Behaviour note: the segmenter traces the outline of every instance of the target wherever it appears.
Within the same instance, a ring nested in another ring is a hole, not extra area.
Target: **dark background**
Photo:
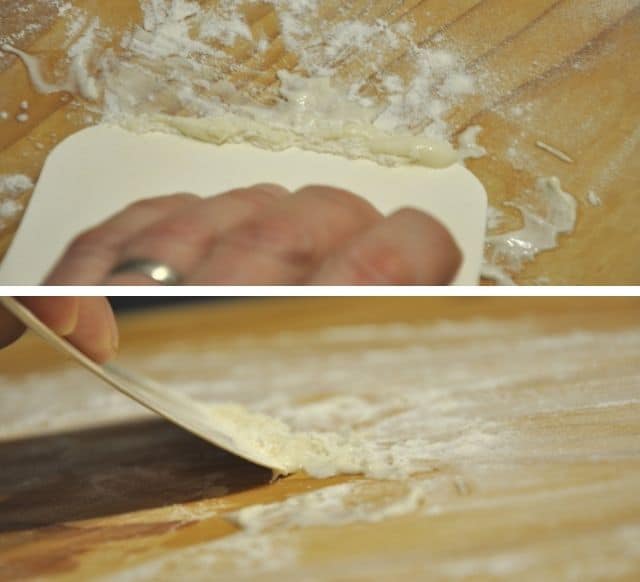
[[[246,300],[243,298],[215,297],[165,297],[143,296],[136,296],[134,297],[109,297],[108,299],[116,312],[120,312],[153,308],[167,306],[181,305],[195,303],[217,303]]]

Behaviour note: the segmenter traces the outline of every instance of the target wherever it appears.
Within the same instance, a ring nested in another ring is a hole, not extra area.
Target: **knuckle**
[[[410,263],[409,259],[402,249],[392,244],[378,244],[378,245],[354,247],[347,252],[346,257],[348,270],[357,282],[362,283],[389,284],[393,285],[404,284],[411,284],[415,282],[415,269]]]
[[[190,241],[200,238],[200,230],[197,226],[193,216],[189,217],[177,217],[155,223],[148,227],[137,236],[135,238],[132,244],[134,245],[141,242],[157,244],[171,244],[177,241]]]
[[[328,186],[314,185],[310,185],[298,190],[297,194],[319,199],[321,202],[339,207],[340,210],[360,215],[365,212],[376,212],[368,201],[356,194],[347,190]]]
[[[398,211],[396,215],[400,221],[408,222],[410,227],[414,228],[420,232],[428,233],[428,245],[431,250],[435,249],[443,261],[456,267],[458,267],[462,261],[462,254],[455,240],[450,232],[442,223],[425,212],[412,208],[404,208]]]
[[[199,197],[193,194],[187,193],[175,193],[167,195],[140,199],[130,204],[126,207],[125,211],[129,211],[133,210],[140,211],[148,211],[167,204],[177,204],[199,199]]]
[[[453,240],[449,232],[444,225],[432,216],[418,209],[409,207],[405,207],[400,209],[394,213],[393,218],[398,221],[415,230],[429,233],[431,238],[440,241],[453,243]]]
[[[119,250],[123,236],[126,232],[122,228],[112,224],[103,224],[80,233],[72,240],[67,249],[67,253],[75,256],[80,255],[96,254],[110,251]]]
[[[103,236],[100,228],[94,228],[82,232],[74,237],[68,246],[67,252],[74,254],[82,254],[88,251],[90,251],[103,244]]]
[[[229,245],[244,252],[251,253],[269,254],[288,262],[296,264],[301,263],[306,263],[314,259],[314,248],[307,234],[291,219],[274,215],[266,217],[243,224],[232,231],[225,240],[225,244]]]
[[[255,210],[259,210],[276,199],[276,195],[271,191],[255,186],[255,187],[230,191],[226,195],[251,207]]]
[[[166,260],[170,257],[195,255],[199,255],[205,251],[205,242],[208,237],[207,233],[200,231],[187,221],[178,221],[174,223],[167,223],[163,225],[154,226],[140,234],[127,244],[122,250],[126,257],[135,258],[144,257],[159,260]]]
[[[291,193],[289,190],[280,184],[273,183],[267,182],[259,183],[252,186],[251,189],[259,189],[272,195],[273,197],[278,198],[285,196]]]
[[[108,262],[113,253],[117,251],[117,245],[115,241],[106,236],[104,230],[100,228],[95,228],[83,232],[77,235],[67,246],[60,260],[56,269],[62,265],[71,265],[77,262],[83,262],[90,259],[93,264],[99,264],[104,262]],[[70,284],[70,281],[66,281],[62,284]]]
[[[158,200],[157,198],[147,198],[138,200],[127,205],[123,212],[140,211],[144,211],[148,210],[157,206]]]

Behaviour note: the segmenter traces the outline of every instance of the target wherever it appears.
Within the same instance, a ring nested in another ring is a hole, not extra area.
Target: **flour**
[[[205,39],[215,40],[226,46],[231,46],[235,45],[239,38],[251,42],[253,39],[252,34],[250,29],[242,17],[237,14],[232,14],[225,18],[220,18],[214,17],[204,21],[200,27],[200,36]]]
[[[425,135],[444,140],[450,138],[450,129],[446,121],[447,112],[466,95],[474,92],[475,84],[473,77],[466,72],[464,63],[456,53],[439,49],[428,49],[410,45],[408,49],[412,57],[411,61],[414,65],[413,77],[406,87],[401,78],[393,74],[388,74],[382,77],[382,87],[387,90],[389,104],[375,122],[378,127],[387,129],[410,128],[421,128]],[[425,99],[426,94],[431,98]]]
[[[327,487],[308,493],[292,497],[282,502],[254,505],[226,515],[227,519],[250,534],[261,533],[284,527],[293,529],[316,526],[336,527],[352,523],[375,523],[410,514],[420,509],[426,502],[434,487],[431,483],[411,480],[392,486],[382,483],[355,481]],[[344,512],[345,505],[352,509],[349,513]],[[381,503],[379,495],[383,495]]]
[[[0,175],[0,195],[4,195],[15,196],[33,188],[35,183],[27,176],[22,174],[14,174],[12,175]]]
[[[4,43],[27,43],[56,22],[75,15],[75,9],[71,2],[63,0],[21,0],[7,7],[6,11],[2,16],[11,22],[12,21],[14,33],[0,38],[0,46]],[[38,18],[34,19],[36,13]]]
[[[313,89],[324,83],[332,93],[330,101],[358,104],[368,118],[355,121],[345,113],[345,107],[327,108],[328,100],[312,99],[314,93],[307,91],[304,105],[287,97],[286,71],[281,71],[279,93],[274,108],[273,95],[262,95],[272,101],[265,107],[227,81],[229,72],[242,73],[245,65],[232,62],[223,49],[241,40],[259,52],[258,43],[243,16],[240,3],[227,0],[205,11],[198,3],[184,0],[142,0],[143,26],[133,26],[120,40],[121,51],[99,51],[95,40],[102,27],[93,19],[68,49],[69,69],[66,80],[54,84],[42,78],[37,60],[7,43],[3,50],[20,56],[28,68],[35,88],[42,93],[69,91],[98,104],[106,120],[140,128],[149,126],[213,139],[217,144],[225,141],[216,131],[228,116],[244,127],[235,132],[234,140],[247,140],[253,132],[263,136],[251,140],[256,145],[278,149],[307,144],[313,150],[373,159],[387,164],[416,163],[439,167],[453,164],[457,159],[448,141],[449,133],[444,116],[462,97],[475,91],[475,81],[456,52],[418,47],[411,38],[411,22],[391,23],[379,18],[372,22],[346,18],[331,25],[313,17],[322,10],[318,2],[271,2],[277,12],[286,49],[294,53],[299,62],[293,72],[298,79],[306,79]],[[414,63],[413,79],[405,86],[396,74],[380,74],[380,98],[361,96],[361,79],[340,78],[346,62],[383,67],[388,50],[411,50]],[[280,131],[273,139],[264,137],[272,124]],[[254,129],[250,126],[255,120],[266,125]],[[100,70],[98,78],[91,73]],[[183,114],[175,117],[177,108]]]
[[[445,63],[439,50],[433,56],[434,63],[420,62],[421,80],[408,88],[405,96],[398,85],[383,81],[382,86],[394,89],[394,94],[387,105],[359,95],[358,83],[342,88],[334,80],[335,64],[374,43],[379,43],[377,54],[401,43],[400,34],[381,19],[372,24],[355,21],[345,21],[323,32],[299,25],[302,19],[308,20],[317,6],[277,3],[281,18],[295,20],[295,32],[284,33],[285,43],[301,59],[295,74],[280,71],[277,101],[267,107],[243,99],[233,86],[219,84],[214,69],[221,64],[207,58],[214,55],[225,64],[229,59],[215,48],[200,46],[203,40],[214,40],[225,46],[233,45],[238,39],[253,43],[253,37],[233,2],[222,3],[217,12],[199,11],[190,4],[163,3],[164,12],[145,3],[145,32],[138,30],[124,40],[123,47],[130,51],[133,62],[138,55],[155,62],[160,57],[178,58],[168,78],[171,83],[179,81],[180,88],[169,92],[143,71],[138,71],[136,83],[131,82],[137,64],[111,61],[104,68],[108,119],[138,130],[178,131],[185,135],[219,143],[248,141],[260,147],[279,149],[295,146],[354,157],[367,158],[386,164],[415,163],[439,167],[452,164],[457,159],[442,130],[443,116],[463,89],[451,89],[462,75],[462,63],[452,55],[449,63],[453,68],[453,82],[441,91],[449,97],[447,104],[438,96],[436,106],[424,110],[425,92],[434,91],[449,78],[444,72]],[[120,93],[120,87],[134,88],[137,82],[146,98]],[[176,99],[188,115],[167,114],[167,108],[175,108]],[[414,132],[417,124],[439,127],[438,131]],[[430,56],[427,50],[415,48],[424,60]],[[326,42],[318,45],[317,35],[326,33]],[[126,85],[118,80],[124,73],[129,81]],[[148,96],[160,92],[149,105]],[[199,78],[206,70],[209,79]],[[197,28],[199,36],[192,38]]]
[[[22,210],[23,206],[18,202],[12,199],[8,199],[0,201],[0,219],[12,219]]]
[[[85,99],[91,101],[96,101],[99,96],[99,91],[96,79],[90,74],[88,62],[96,40],[96,34],[101,22],[96,17],[88,26],[79,38],[68,50],[68,54],[71,61],[69,72],[70,72],[70,84],[74,86],[78,94]]]
[[[174,344],[149,357],[122,361],[166,382],[172,388],[205,403],[232,401],[258,415],[245,424],[246,409],[217,408],[219,421],[248,426],[247,440],[274,433],[276,445],[283,437],[312,442],[307,436],[321,435],[318,449],[307,461],[320,467],[327,460],[323,446],[329,443],[336,452],[356,450],[359,457],[350,463],[364,474],[385,473],[394,478],[431,471],[444,463],[518,458],[527,448],[512,432],[507,418],[580,406],[589,407],[602,403],[602,392],[606,386],[608,403],[619,405],[635,398],[639,372],[634,358],[640,338],[638,331],[588,333],[579,331],[554,335],[527,319],[508,323],[484,321],[446,322],[430,325],[386,325],[356,326],[276,335],[263,340],[248,337],[220,344]],[[147,415],[140,406],[98,382],[87,381],[86,371],[69,368],[61,371],[28,374],[18,379],[0,378],[0,386],[10,381],[15,389],[0,391],[0,435],[5,439],[35,432],[58,432],[72,426],[105,422]],[[514,385],[532,387],[507,399],[503,389]],[[562,454],[562,449],[541,447],[539,453],[546,455]],[[599,368],[595,353],[607,358],[611,366]],[[54,398],[61,386],[66,386],[64,399]],[[573,445],[599,448],[596,441]],[[269,433],[257,428],[261,422],[269,423]],[[292,451],[280,449],[286,460]]]
[[[0,230],[4,229],[8,223],[18,217],[24,207],[23,203],[16,199],[21,195],[34,187],[33,181],[28,176],[21,174],[14,174],[10,175],[0,175]]]
[[[143,29],[135,28],[129,40],[125,38],[122,47],[130,50],[134,53],[152,59],[159,59],[171,56],[187,59],[198,54],[217,56],[222,54],[202,41],[192,38],[190,21],[193,17],[201,14],[200,6],[195,2],[183,0],[175,0],[168,2],[154,0],[141,3],[144,16]],[[197,68],[195,60],[192,65]]]

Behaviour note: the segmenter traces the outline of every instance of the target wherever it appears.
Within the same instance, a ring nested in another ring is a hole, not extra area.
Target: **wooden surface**
[[[579,200],[579,219],[574,235],[562,238],[560,248],[540,256],[518,276],[519,283],[590,284],[638,284],[640,280],[640,236],[637,226],[640,167],[638,123],[640,119],[640,84],[637,56],[640,51],[640,2],[636,0],[537,0],[514,2],[503,0],[461,0],[447,3],[415,0],[395,4],[391,11],[385,1],[354,2],[350,12],[368,18],[384,16],[393,21],[411,17],[417,24],[418,42],[429,45],[442,30],[453,45],[461,50],[474,69],[491,72],[491,81],[484,94],[469,99],[452,114],[451,122],[457,132],[474,123],[484,127],[481,141],[491,153],[487,158],[469,162],[469,167],[486,186],[494,207],[528,189],[537,176],[559,175],[564,187]],[[67,102],[62,94],[36,95],[18,59],[0,55],[0,110],[17,111],[20,101],[27,98],[32,105],[29,123],[0,122],[0,174],[21,172],[36,178],[52,145],[91,121],[80,102]],[[22,0],[5,0],[0,7],[0,37],[21,29],[33,19],[47,24],[37,35],[26,35],[19,47],[48,56],[55,63],[62,36],[62,25],[54,20],[45,0],[32,0],[29,15],[15,10]],[[278,36],[278,24],[268,6],[259,5],[246,10],[253,32],[263,31],[273,44],[269,73],[292,64],[285,54]],[[137,1],[101,2],[78,0],[74,4],[100,16],[103,22],[117,29],[140,19]],[[577,162],[571,166],[534,147],[538,139],[569,153]],[[404,55],[390,55],[387,69],[402,72]],[[528,111],[526,120],[509,118],[504,112],[521,105]],[[523,162],[515,165],[509,161],[506,151],[517,143]],[[519,227],[518,212],[507,209],[506,231]],[[16,223],[0,234],[0,251],[7,249]],[[601,209],[587,204],[587,194],[592,189],[604,200]],[[268,82],[274,75],[263,74],[259,78]],[[238,59],[248,57],[240,47]],[[35,147],[36,142],[46,146],[41,150]]]
[[[523,444],[519,456],[481,464],[475,457],[442,463],[423,477],[429,488],[425,508],[376,523],[357,521],[334,527],[281,527],[278,555],[295,546],[300,551],[292,570],[269,572],[266,567],[275,556],[260,551],[260,534],[243,539],[237,562],[206,562],[220,553],[220,546],[197,546],[222,542],[237,530],[223,517],[228,511],[260,503],[273,503],[336,483],[360,481],[360,476],[317,480],[297,474],[270,484],[268,472],[226,454],[157,419],[127,420],[105,425],[95,423],[104,403],[80,420],[83,426],[35,432],[0,440],[0,580],[31,579],[82,580],[163,559],[161,570],[126,579],[246,579],[283,580],[303,571],[312,579],[348,580],[381,579],[538,580],[637,580],[640,573],[640,408],[638,402],[640,367],[637,357],[638,340],[609,349],[605,343],[640,329],[640,302],[635,299],[350,299],[275,300],[216,306],[203,305],[130,316],[121,320],[123,355],[133,366],[156,356],[155,364],[185,380],[206,370],[208,360],[222,359],[221,378],[241,372],[242,354],[279,354],[274,333],[289,332],[295,335],[294,359],[349,352],[360,365],[343,372],[348,380],[365,373],[372,360],[363,356],[373,344],[376,354],[403,344],[393,333],[374,331],[351,343],[329,338],[319,342],[314,333],[328,326],[403,323],[419,326],[448,319],[457,331],[446,339],[429,341],[442,357],[454,345],[469,355],[457,363],[459,374],[472,362],[477,345],[469,342],[479,319],[507,324],[534,320],[537,332],[526,340],[535,348],[527,368],[500,375],[514,355],[499,352],[484,361],[488,384],[505,404],[510,442]],[[0,353],[0,405],[19,412],[18,401],[45,384],[62,383],[54,396],[38,397],[42,400],[72,398],[69,365],[32,336]],[[525,399],[534,391],[547,401],[547,412],[517,413],[518,399]],[[213,351],[198,365],[177,363],[206,346]],[[382,487],[401,486],[404,481],[384,485],[365,480],[375,496],[385,496]],[[404,370],[391,370],[388,390],[392,393]],[[583,358],[571,374],[563,368],[563,359]],[[233,365],[222,358],[224,349],[239,350]],[[576,390],[569,407],[560,397],[568,387]],[[446,364],[435,359],[427,375]],[[476,420],[475,413],[468,413],[468,431]],[[553,382],[540,380],[553,369]],[[549,341],[550,351],[534,351]],[[314,391],[312,376],[303,381]],[[527,381],[530,371],[543,375]],[[570,352],[564,342],[577,342]],[[405,345],[408,354],[417,346]]]

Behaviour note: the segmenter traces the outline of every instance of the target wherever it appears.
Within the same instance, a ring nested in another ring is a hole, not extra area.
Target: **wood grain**
[[[395,22],[410,19],[416,23],[416,41],[425,46],[433,44],[437,34],[444,34],[448,43],[459,48],[473,68],[487,79],[480,94],[468,99],[450,115],[456,134],[472,123],[484,127],[481,141],[490,151],[489,157],[467,163],[487,188],[492,205],[497,206],[530,188],[536,177],[556,174],[580,202],[579,219],[574,235],[563,237],[559,248],[541,255],[518,276],[518,283],[591,284],[638,284],[640,280],[640,235],[636,226],[638,211],[637,191],[640,186],[640,77],[637,73],[637,55],[640,50],[640,0],[535,0],[515,3],[504,0],[463,0],[445,3],[426,0],[391,3],[364,0],[347,4],[322,1],[322,18],[336,20],[338,6],[369,21],[379,16]],[[95,121],[82,102],[60,95],[36,95],[18,59],[0,55],[0,109],[15,113],[23,98],[32,104],[29,123],[0,122],[0,173],[22,173],[37,178],[49,150],[66,136]],[[257,4],[246,7],[246,16],[255,34],[265,34],[270,42],[266,60],[258,61],[247,43],[234,48],[237,62],[261,68],[257,73],[229,72],[230,78],[239,85],[273,86],[277,69],[294,67],[296,59],[284,49],[276,18],[270,5]],[[25,50],[47,55],[53,65],[60,56],[63,31],[45,0],[31,0],[28,16],[16,10],[20,0],[6,0],[1,7],[0,38],[24,28],[27,19],[44,23],[41,32],[26,35],[18,44]],[[105,3],[75,0],[74,4],[101,17],[102,21],[117,30],[141,18],[137,2],[120,1]],[[391,50],[383,70],[402,75],[407,68],[408,54]],[[571,166],[534,147],[538,139],[564,150],[576,161]],[[0,251],[6,251],[18,224],[14,219],[0,234]],[[504,231],[520,227],[519,213],[508,209]],[[595,191],[603,201],[603,208],[592,207],[587,201],[588,191]],[[526,118],[515,118],[508,113],[519,105],[528,111]],[[362,78],[372,80],[376,72],[359,63]],[[521,152],[515,164],[506,153],[515,144]],[[352,73],[353,63],[345,58],[342,74]]]
[[[637,404],[606,406],[618,383],[639,375],[638,363],[629,361],[618,369],[610,369],[610,393],[598,396],[599,405],[513,418],[513,439],[524,433],[535,435],[540,443],[563,442],[591,457],[545,458],[533,450],[514,463],[495,463],[479,472],[473,462],[441,467],[431,474],[430,513],[417,512],[378,523],[347,524],[338,528],[313,527],[292,531],[308,576],[318,579],[397,579],[398,575],[423,578],[425,555],[435,569],[429,579],[514,579],[504,573],[524,559],[521,579],[588,579],[635,580],[640,573],[640,506],[637,493],[640,483],[640,409]],[[159,420],[124,421],[114,425],[71,428],[57,434],[31,434],[0,442],[0,580],[30,579],[85,580],[231,535],[237,530],[224,517],[225,512],[255,504],[275,502],[332,484],[360,479],[354,476],[317,481],[298,474],[270,484],[268,473],[212,447]],[[219,306],[200,305],[138,314],[121,319],[123,351],[131,361],[142,360],[173,345],[176,353],[187,353],[204,344],[223,347],[241,336],[265,348],[273,334],[285,331],[308,334],[328,326],[381,323],[476,322],[480,318],[509,322],[532,317],[548,335],[573,331],[622,333],[640,328],[640,303],[636,298],[554,299],[339,298],[251,301]],[[30,335],[0,354],[0,403],[15,384],[34,372],[34,360],[39,374],[63,373],[70,365]],[[189,561],[177,559],[179,578],[207,579],[212,571],[190,570]],[[498,387],[504,398],[528,388],[516,377]],[[601,350],[583,354],[604,370],[613,366]],[[215,579],[233,578],[230,564],[216,564]],[[554,391],[577,380],[570,377],[546,388],[551,403]],[[283,579],[265,572],[260,579]],[[533,358],[532,368],[547,365]],[[451,576],[436,574],[451,567]],[[590,390],[586,371],[583,390]],[[591,548],[597,559],[579,548]],[[454,340],[464,346],[465,336]]]

